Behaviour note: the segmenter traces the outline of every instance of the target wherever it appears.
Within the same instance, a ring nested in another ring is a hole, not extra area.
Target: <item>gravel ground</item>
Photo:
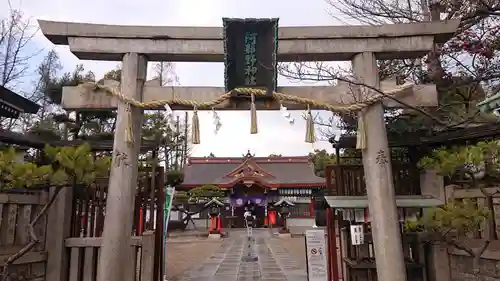
[[[186,271],[198,266],[211,256],[213,252],[221,246],[221,241],[219,240],[215,241],[204,238],[190,238],[192,239],[175,238],[167,242],[168,251],[167,252],[167,281],[177,281]]]

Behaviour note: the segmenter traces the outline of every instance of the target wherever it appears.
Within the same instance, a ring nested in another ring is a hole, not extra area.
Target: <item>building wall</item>
[[[311,218],[289,218],[287,221],[287,225],[289,230],[291,234],[298,235],[304,235],[306,230],[313,229],[313,226],[315,222],[315,218],[313,217]]]
[[[210,226],[210,222],[208,219],[204,218],[205,219],[199,218],[201,219],[193,219],[194,223],[195,221],[196,229],[199,230],[208,230]],[[188,230],[193,230],[195,229],[191,222],[189,223],[187,227]]]
[[[307,229],[313,229],[314,222],[314,218],[289,218],[287,222],[288,223],[288,227],[291,233],[295,235],[303,235]],[[207,230],[210,226],[210,221],[205,218],[199,218],[194,220],[197,230]],[[193,230],[195,229],[191,222],[187,227],[188,230]]]
[[[311,200],[307,200],[310,202],[304,203],[295,203],[295,205],[290,207],[289,209],[290,211],[290,217],[307,217],[314,216],[314,214],[310,212],[313,211],[311,204]]]
[[[314,222],[314,218],[289,218],[287,222],[288,223],[288,227],[291,233],[295,235],[303,235],[307,229],[313,229]],[[204,217],[199,219],[194,219],[195,224],[197,230],[207,230],[210,226],[210,221]],[[188,230],[193,230],[195,229],[190,222],[187,227]]]

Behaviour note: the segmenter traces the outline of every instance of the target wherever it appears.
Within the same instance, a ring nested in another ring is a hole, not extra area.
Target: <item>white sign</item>
[[[325,231],[322,229],[318,230],[307,230],[305,234],[306,240],[307,261],[308,265],[308,281],[328,281],[327,262],[327,251],[325,237]]]
[[[364,233],[363,226],[361,225],[351,225],[350,227],[351,241],[352,245],[362,245],[364,242]]]

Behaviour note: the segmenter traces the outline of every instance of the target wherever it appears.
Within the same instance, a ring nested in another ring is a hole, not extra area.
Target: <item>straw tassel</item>
[[[308,143],[314,143],[316,139],[315,134],[314,123],[312,113],[308,105],[307,111],[306,130],[305,142]]]
[[[250,133],[252,134],[256,134],[258,133],[257,122],[257,115],[255,102],[255,98],[254,94],[251,94],[251,128]]]
[[[200,144],[200,127],[198,114],[197,109],[197,108],[195,105],[192,120],[192,144]]]
[[[128,104],[126,109],[127,115],[127,126],[125,132],[125,142],[130,145],[132,145],[134,142],[134,138],[132,128],[132,109],[130,104]]]
[[[366,132],[364,116],[364,111],[360,111],[358,114],[358,119],[357,138],[356,149],[358,149],[362,150],[366,149]]]

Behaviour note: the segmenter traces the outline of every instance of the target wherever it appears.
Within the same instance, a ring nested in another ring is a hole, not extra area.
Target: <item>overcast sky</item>
[[[279,26],[341,25],[329,15],[329,6],[325,0],[294,1],[284,0],[140,0],[11,0],[12,6],[21,9],[26,17],[31,18],[34,25],[38,19],[109,24],[138,25],[222,26],[222,17],[259,18],[279,17]],[[305,155],[315,148],[332,150],[328,142],[319,142],[313,145],[304,142],[305,132],[305,123],[300,116],[303,112],[296,111],[292,113],[297,122],[291,126],[278,111],[270,112],[258,112],[258,121],[259,135],[250,135],[249,112],[219,112],[223,127],[215,136],[210,112],[200,113],[201,125],[201,143],[193,148],[193,156],[206,156],[212,152],[217,156],[240,156],[248,150],[260,156],[266,156],[272,153],[287,155]],[[182,86],[223,86],[223,63],[175,63],[175,70]],[[97,78],[117,66],[119,62],[81,61],[74,56],[66,46],[56,46],[56,50],[60,56],[64,69],[60,72],[73,70],[76,64],[83,63],[85,68],[94,72]],[[46,52],[54,47],[40,32],[34,39],[33,47],[45,50],[32,64],[37,64]],[[0,16],[4,16],[9,0],[0,0]],[[279,85],[291,85],[290,81],[280,78]],[[331,113],[322,112],[326,119]],[[185,112],[176,112],[183,117]],[[292,85],[298,85],[294,81]]]

